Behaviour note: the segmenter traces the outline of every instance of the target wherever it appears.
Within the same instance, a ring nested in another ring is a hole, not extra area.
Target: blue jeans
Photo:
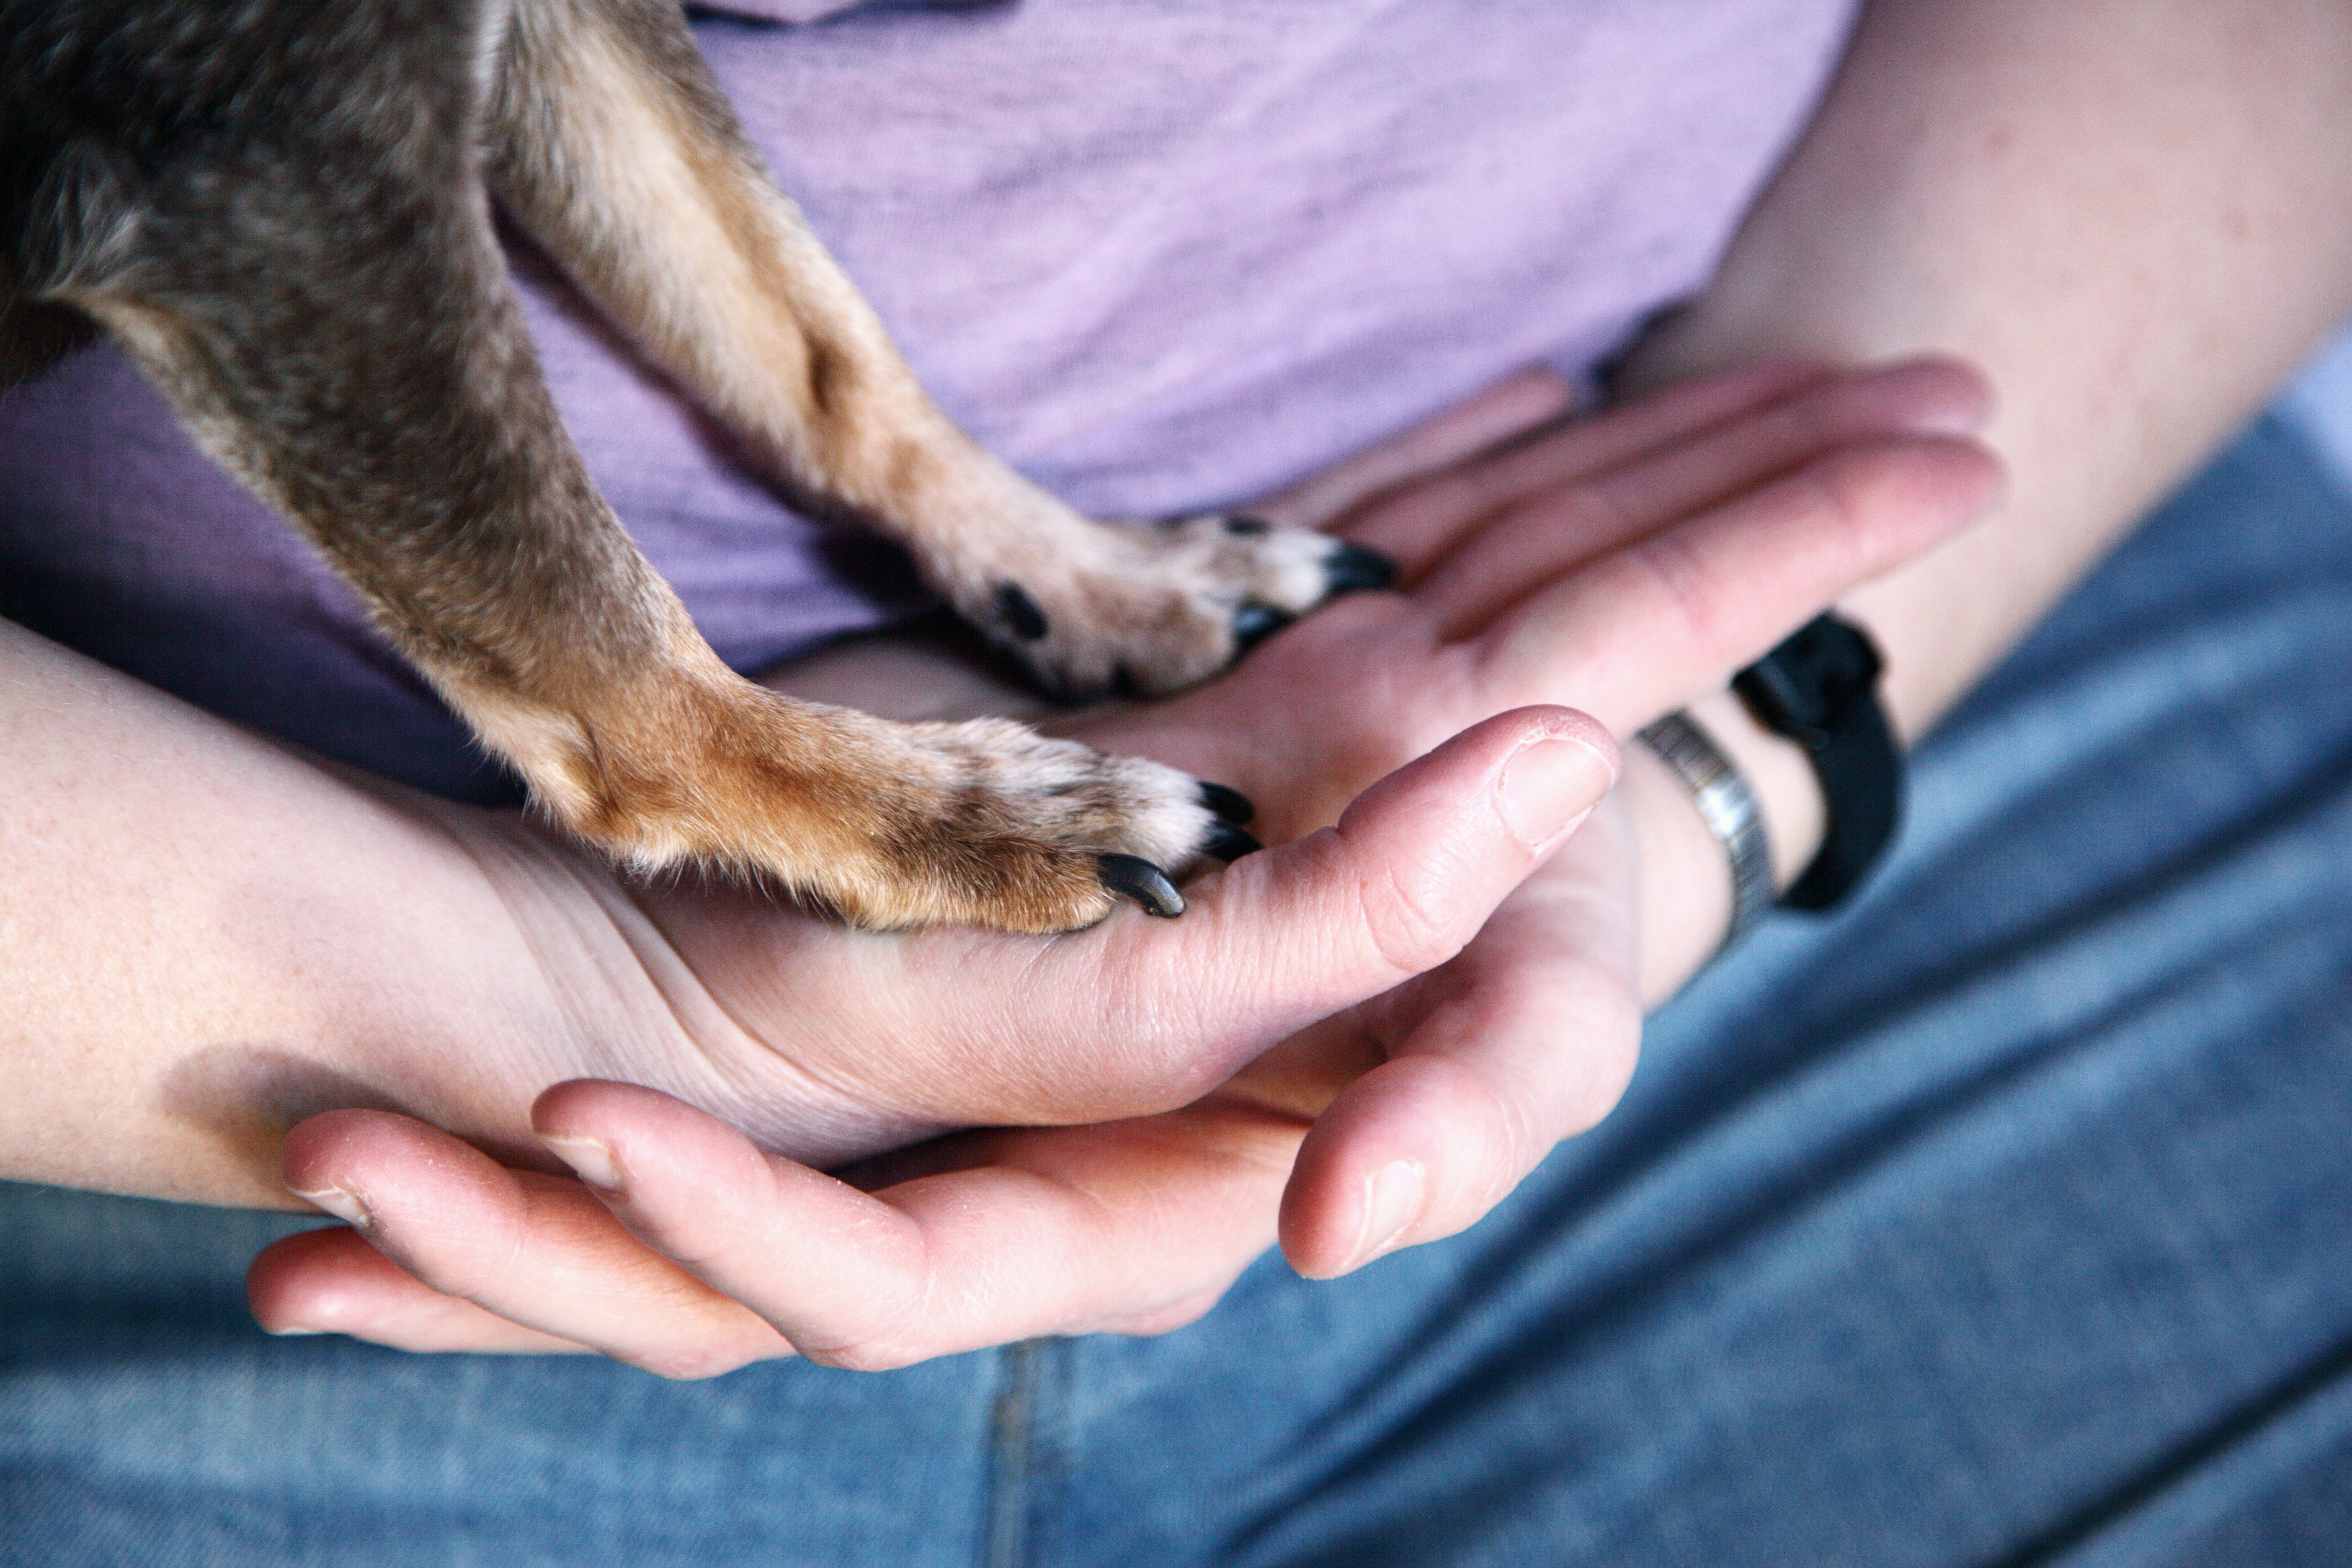
[[[6,1564],[866,1564],[1944,1563],[2321,1564],[2352,1558],[2352,509],[2284,426],[2263,423],[2155,519],[1921,749],[1900,854],[1856,906],[1828,921],[1777,921],[1656,1017],[1627,1100],[1470,1234],[1318,1285],[1262,1262],[1202,1323],[1160,1339],[1042,1342],[872,1376],[780,1363],[685,1385],[593,1361],[408,1356],[333,1340],[269,1341],[245,1319],[237,1276],[251,1250],[298,1221],[18,1188],[0,1194],[0,1554]]]

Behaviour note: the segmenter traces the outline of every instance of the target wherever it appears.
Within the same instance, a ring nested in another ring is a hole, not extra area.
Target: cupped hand
[[[287,1149],[289,1184],[362,1216],[381,1254],[336,1231],[292,1238],[257,1260],[252,1296],[265,1324],[343,1331],[415,1348],[596,1349],[667,1373],[706,1373],[789,1350],[871,1366],[1041,1332],[1167,1328],[1203,1310],[1281,1226],[1295,1264],[1325,1274],[1469,1224],[1555,1142],[1606,1111],[1630,1071],[1640,1014],[1633,828],[1621,806],[1558,850],[1559,829],[1606,781],[1605,739],[1557,710],[1490,715],[1572,700],[1622,732],[1706,689],[1847,587],[1924,549],[1982,506],[1994,482],[1990,458],[1950,434],[1982,416],[1981,386],[1953,366],[1918,365],[1859,378],[1772,367],[1717,379],[1458,462],[1506,421],[1554,411],[1556,389],[1521,381],[1279,505],[1309,522],[1349,510],[1345,531],[1400,558],[1404,592],[1342,602],[1282,635],[1223,680],[1171,702],[1092,719],[1078,733],[1244,784],[1279,847],[1206,881],[1173,926],[1124,915],[1098,931],[1019,950],[971,932],[863,938],[723,896],[643,894],[637,943],[684,1005],[724,1015],[706,1108],[620,1083],[571,1082],[541,1098],[533,1126],[587,1183],[506,1167],[442,1132],[383,1112],[338,1112],[299,1128]],[[1504,792],[1514,757],[1561,756],[1549,830],[1510,823]],[[971,1121],[1085,1123],[955,1135],[827,1177],[811,1163]],[[1550,863],[1488,913],[1548,851]]]

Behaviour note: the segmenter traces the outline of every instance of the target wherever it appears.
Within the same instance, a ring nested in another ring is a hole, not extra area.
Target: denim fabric
[[[246,1322],[236,1277],[251,1250],[290,1221],[18,1188],[0,1194],[0,1555],[5,1564],[2330,1564],[2352,1558],[2352,507],[2285,426],[2261,424],[2108,563],[1917,754],[1911,819],[1890,870],[1832,921],[1776,921],[1658,1016],[1627,1101],[1471,1234],[1318,1286],[1266,1260],[1202,1324],[1153,1341],[1055,1341],[871,1377],[780,1363],[683,1386],[593,1362],[410,1357],[332,1340],[268,1341]]]

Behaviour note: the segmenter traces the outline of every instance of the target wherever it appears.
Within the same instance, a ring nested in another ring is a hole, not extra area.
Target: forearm
[[[2336,0],[1885,0],[1870,8],[1821,115],[1748,221],[1706,296],[1647,342],[1628,367],[1628,390],[1758,357],[1800,354],[1848,363],[1931,351],[1957,353],[1989,373],[1999,405],[1984,437],[2008,467],[2008,500],[1973,530],[1845,601],[1887,653],[1886,698],[1899,731],[1916,736],[1974,683],[2152,503],[2197,468],[2352,305],[2352,8]],[[1700,714],[1753,774],[1771,824],[1781,879],[1801,871],[1819,836],[1819,805],[1801,759],[1743,722],[1735,703],[1718,699]]]
[[[531,931],[484,868],[482,855],[528,855],[528,846],[464,833],[465,814],[411,807],[397,792],[373,793],[11,626],[0,622],[0,1175],[222,1204],[287,1205],[277,1173],[278,1135],[296,1120],[329,1106],[383,1104],[513,1147],[531,1095],[576,1055],[593,994],[558,997],[536,948],[579,933]]]

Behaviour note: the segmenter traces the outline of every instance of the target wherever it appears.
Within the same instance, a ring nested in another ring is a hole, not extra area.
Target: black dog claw
[[[1259,851],[1264,847],[1254,836],[1240,826],[1222,820],[1213,824],[1203,847],[1205,852],[1228,864],[1246,855]]]
[[[1263,604],[1248,604],[1235,614],[1233,627],[1237,651],[1244,653],[1292,623],[1297,617],[1287,612]]]
[[[1105,888],[1135,900],[1148,913],[1160,918],[1175,918],[1183,912],[1186,902],[1162,868],[1141,858],[1108,852],[1098,857],[1098,879]]]
[[[1201,804],[1228,822],[1237,824],[1247,823],[1255,815],[1254,804],[1240,792],[1225,785],[1202,780],[1198,785],[1198,797]]]
[[[1389,587],[1397,575],[1395,563],[1383,554],[1355,543],[1340,542],[1325,561],[1328,594],[1334,595],[1360,590],[1380,590]]]
[[[1024,641],[1034,641],[1045,636],[1049,628],[1044,614],[1032,596],[1017,584],[1004,580],[994,585],[993,603],[999,620],[1018,638]]]

